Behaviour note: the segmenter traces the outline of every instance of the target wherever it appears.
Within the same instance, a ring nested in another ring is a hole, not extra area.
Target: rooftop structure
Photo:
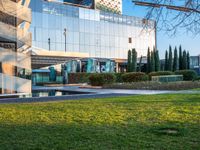
[[[71,3],[80,5],[89,6],[90,8],[97,9],[109,12],[117,13],[121,14],[122,12],[122,0],[64,0],[63,2]]]

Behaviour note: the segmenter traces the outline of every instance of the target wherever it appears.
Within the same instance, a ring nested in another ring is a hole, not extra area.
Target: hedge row
[[[110,73],[100,73],[102,74],[97,73],[95,74],[90,75],[89,80],[91,85],[94,86],[101,86],[105,84],[111,84],[115,82],[116,80],[116,78],[114,74]]]
[[[149,73],[150,80],[152,76],[156,76],[169,75],[175,75],[173,74],[178,75],[183,75],[183,80],[186,81],[191,81],[197,79],[197,77],[198,77],[196,72],[193,70],[178,70],[180,71],[172,72],[168,71],[154,72]]]
[[[183,75],[183,80],[185,81],[189,81],[194,80],[198,77],[196,72],[193,70],[179,70],[181,71],[176,71],[175,74],[178,75]]]
[[[197,74],[195,71],[191,70],[182,70],[180,71],[176,71],[175,73],[168,71],[152,72],[147,75],[147,74],[141,72],[123,73],[100,73],[102,74],[96,73],[70,73],[69,76],[69,82],[70,84],[83,83],[90,83],[97,86],[97,85],[110,84],[116,82],[114,83],[130,82],[128,83],[135,82],[146,81],[151,80],[151,77],[154,76],[172,75],[176,74],[177,75],[183,75],[183,79],[186,81],[193,80],[197,79]]]
[[[129,83],[134,82],[148,81],[149,79],[148,75],[144,74],[146,73],[138,72],[134,72],[132,73],[126,73],[122,75],[122,81],[125,82]]]
[[[85,83],[89,83],[90,81],[89,82],[89,77],[94,74],[96,73],[70,73],[69,76],[69,82],[70,84]],[[113,73],[111,74],[115,75],[115,82],[119,83],[123,82],[122,79],[122,75],[125,73]],[[110,73],[106,73],[104,74],[108,74]]]
[[[89,78],[91,74],[92,73],[70,73],[68,77],[69,83],[70,84],[87,83],[89,83]]]

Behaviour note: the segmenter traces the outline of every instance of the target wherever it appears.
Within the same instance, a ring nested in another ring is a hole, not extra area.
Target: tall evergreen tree
[[[130,49],[128,52],[127,66],[127,72],[131,72],[131,58],[132,60],[131,56],[132,54]]]
[[[166,49],[165,56],[165,71],[168,71],[168,51]]]
[[[151,71],[151,55],[150,48],[148,46],[147,59],[147,73],[150,73]]]
[[[132,65],[131,70],[132,72],[136,72],[137,70],[137,54],[136,49],[132,49],[132,56],[131,67]]]
[[[182,70],[183,68],[183,62],[182,64],[183,59],[182,52],[182,48],[180,44],[179,49],[179,70]]]
[[[151,66],[150,69],[151,67],[151,72],[155,72],[155,60],[154,51],[152,51],[151,54]]]
[[[159,51],[158,50],[154,50],[155,60],[155,71],[160,71],[160,62]]]
[[[173,71],[176,71],[178,67],[178,55],[177,48],[176,46],[174,50],[174,54],[173,67]]]
[[[168,70],[171,71],[173,70],[173,59],[172,52],[172,48],[173,47],[169,46],[169,55],[168,66]]]
[[[182,62],[182,67],[183,71],[185,69],[187,69],[187,54],[185,50],[183,51]]]
[[[188,50],[187,55],[187,69],[190,69],[190,55]]]

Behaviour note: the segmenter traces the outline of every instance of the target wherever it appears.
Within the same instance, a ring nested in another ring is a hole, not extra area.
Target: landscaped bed
[[[148,81],[146,82],[141,82],[125,83],[115,83],[107,85],[104,85],[103,88],[116,89],[128,89],[145,90],[189,90],[193,89],[200,88],[200,82],[198,81],[188,81],[172,82],[167,82],[169,83],[163,82],[165,83],[159,82],[154,82]]]
[[[180,95],[167,95],[137,96],[115,98],[97,99],[75,101],[40,103],[18,104],[4,104],[0,105],[0,150],[9,149],[7,150],[16,149],[47,149],[45,150],[54,149],[62,150],[73,149],[75,150],[80,149],[104,150],[109,149],[128,149],[126,150],[135,149],[184,149],[191,150],[200,148],[200,95],[190,94],[191,95],[182,94]]]

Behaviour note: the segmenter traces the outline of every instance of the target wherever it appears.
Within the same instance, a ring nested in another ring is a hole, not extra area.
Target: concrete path
[[[71,86],[55,87],[45,87],[39,86],[35,86],[34,85],[33,90],[55,90],[53,89],[64,91],[68,91],[85,92],[93,93],[104,94],[129,94],[133,95],[137,94],[142,95],[157,94],[161,94],[172,93],[175,91],[167,91],[161,90],[163,91],[155,90],[135,90],[119,89],[101,89],[97,88],[99,89],[91,88],[82,88],[79,86]]]

